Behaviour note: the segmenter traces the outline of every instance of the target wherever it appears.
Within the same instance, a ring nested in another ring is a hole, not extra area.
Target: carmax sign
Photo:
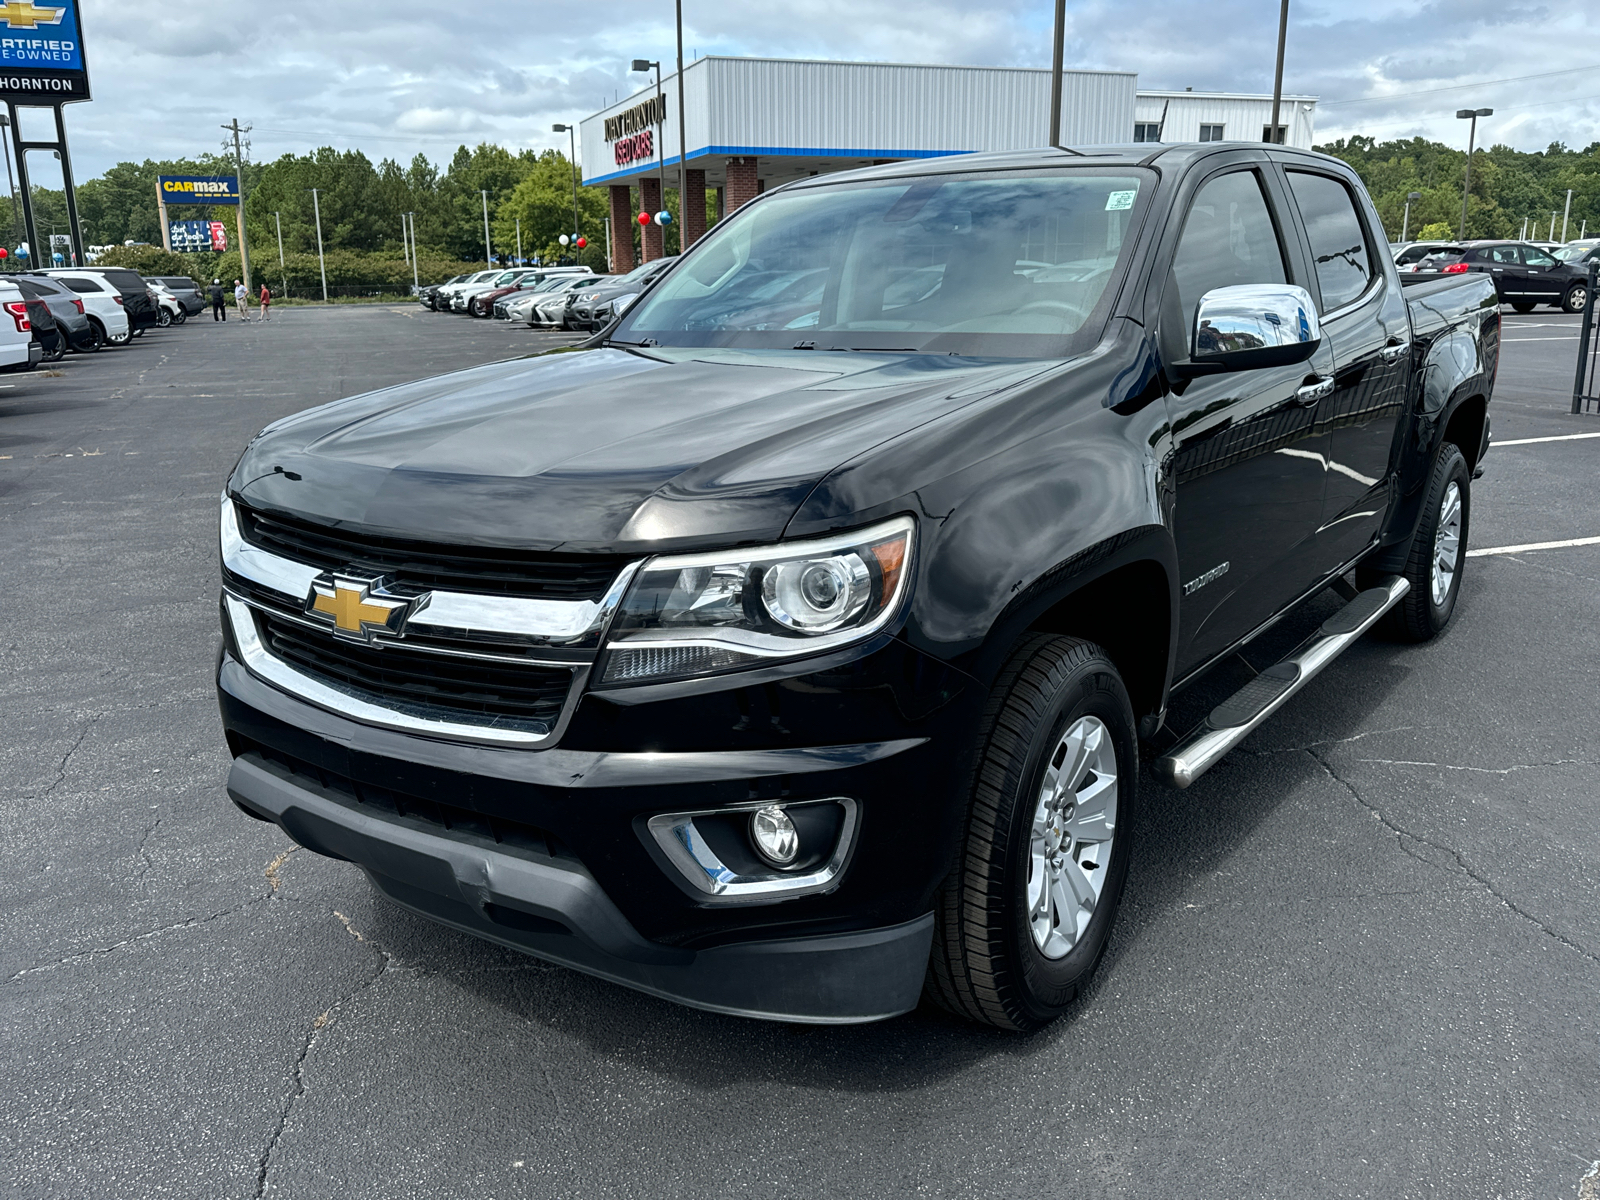
[[[158,187],[161,198],[165,204],[239,205],[240,201],[238,181],[237,177],[197,176],[158,176]]]

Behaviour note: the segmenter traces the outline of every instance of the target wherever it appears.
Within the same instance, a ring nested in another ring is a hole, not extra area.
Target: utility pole
[[[1061,114],[1064,55],[1065,0],[1056,0],[1054,18],[1050,121],[1049,126],[1049,146],[1059,148],[1061,140]]]
[[[1278,143],[1278,131],[1280,115],[1289,0],[1281,0],[1272,108],[1270,124],[1266,141],[1273,144]]]
[[[315,225],[316,229],[323,301],[327,304],[328,298],[323,243],[320,222],[319,188],[308,189],[313,196]]]
[[[680,212],[679,217],[679,250],[680,254],[688,249],[686,238],[689,226],[687,217],[689,201],[686,179],[686,132],[682,4],[682,0],[676,0],[677,74],[679,141],[678,151]],[[698,203],[702,213],[704,209],[704,195],[702,190]]]
[[[242,152],[241,135],[250,132],[251,126],[241,127],[235,117],[230,123],[221,127],[231,132],[231,140],[238,174],[239,190],[238,226],[243,282],[247,292],[251,290],[251,280],[249,254],[245,217],[245,181]]]
[[[486,260],[490,266],[494,265],[491,247],[489,217],[487,205],[487,189],[480,189],[483,207]]]
[[[286,265],[283,247],[281,228],[281,212],[275,211],[274,213],[280,259],[280,277],[283,289],[283,295],[287,297]]]
[[[1564,244],[1567,240],[1571,203],[1573,189],[1568,188],[1566,194],[1565,209],[1563,213],[1562,224],[1562,232],[1561,239]]]
[[[1459,240],[1466,240],[1466,227],[1470,189],[1470,176],[1472,155],[1474,151],[1476,122],[1477,118],[1493,115],[1494,110],[1490,108],[1462,109],[1456,112],[1457,119],[1469,119],[1471,122],[1464,180],[1462,212],[1459,236]]]

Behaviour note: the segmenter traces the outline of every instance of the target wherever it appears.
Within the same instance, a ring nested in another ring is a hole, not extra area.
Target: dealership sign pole
[[[14,0],[0,5],[0,98],[7,106],[13,147],[16,155],[24,222],[31,256],[36,260],[40,252],[26,161],[27,150],[49,150],[59,155],[74,265],[83,265],[86,261],[63,117],[63,104],[91,99],[82,41],[78,0],[56,0],[47,6],[34,4],[31,0]],[[18,107],[48,107],[53,110],[56,134],[55,141],[24,141],[18,121]]]
[[[238,177],[229,176],[162,175],[157,177],[156,188],[164,247],[170,251],[185,252],[213,251],[222,252],[229,249],[225,222],[207,219],[169,220],[168,213],[171,206],[241,206],[241,192]]]

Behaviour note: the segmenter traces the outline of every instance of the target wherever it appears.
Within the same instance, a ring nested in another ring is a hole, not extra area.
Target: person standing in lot
[[[248,294],[241,280],[236,279],[234,289],[234,295],[241,318],[244,322],[248,324]]]
[[[260,321],[265,322],[269,320],[269,310],[272,297],[270,290],[267,285],[263,282],[260,289],[259,298],[260,309],[259,314]]]
[[[211,301],[213,317],[214,321],[226,321],[226,312],[223,287],[219,278],[214,278],[213,283],[208,290],[209,297]]]

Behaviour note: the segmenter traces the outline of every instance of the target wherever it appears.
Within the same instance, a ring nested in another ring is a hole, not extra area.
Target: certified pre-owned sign
[[[48,4],[37,4],[29,0],[8,0],[0,4],[0,99],[22,104],[91,98],[78,15],[79,0],[56,0]]]
[[[158,187],[161,200],[167,205],[190,204],[219,205],[236,205],[240,203],[238,179],[232,176],[158,176]]]

